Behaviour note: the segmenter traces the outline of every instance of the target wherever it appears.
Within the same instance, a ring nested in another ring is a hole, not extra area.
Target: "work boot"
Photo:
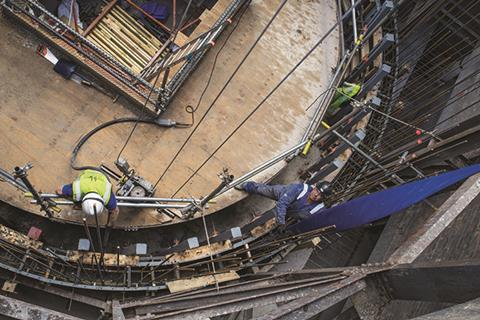
[[[244,182],[239,184],[235,186],[234,185],[234,189],[238,190],[239,191],[245,191],[245,187],[247,182]]]

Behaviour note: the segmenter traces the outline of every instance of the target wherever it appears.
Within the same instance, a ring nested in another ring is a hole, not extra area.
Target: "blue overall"
[[[248,193],[261,195],[277,201],[275,209],[275,214],[278,224],[285,224],[285,219],[287,214],[291,217],[302,220],[324,208],[323,202],[317,202],[309,203],[308,197],[313,188],[312,186],[305,184],[273,185],[273,186],[250,181],[244,183],[243,188]]]

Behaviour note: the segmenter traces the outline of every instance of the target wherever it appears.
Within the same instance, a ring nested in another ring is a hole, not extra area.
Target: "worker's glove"
[[[275,210],[275,220],[278,226],[279,225],[284,225],[286,224],[285,219],[280,219],[280,218],[276,210],[277,209],[273,209]]]
[[[286,229],[286,225],[284,224],[280,224],[277,229],[278,232],[283,235],[284,233],[285,235]]]

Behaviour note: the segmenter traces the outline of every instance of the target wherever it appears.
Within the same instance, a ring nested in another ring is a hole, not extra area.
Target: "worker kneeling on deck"
[[[236,187],[237,190],[242,190],[252,194],[256,194],[264,196],[277,201],[275,209],[276,222],[281,225],[285,225],[285,220],[286,216],[301,220],[306,218],[316,213],[325,207],[324,201],[331,193],[331,188],[329,182],[320,182],[315,185],[301,184],[277,185],[272,186],[251,181],[248,181]]]
[[[84,170],[72,184],[64,185],[61,189],[57,189],[57,194],[67,197],[72,197],[74,202],[77,203],[81,202],[82,210],[88,215],[100,214],[104,209],[106,207],[110,213],[118,214],[117,201],[112,189],[112,185],[104,174],[98,171],[92,170]]]

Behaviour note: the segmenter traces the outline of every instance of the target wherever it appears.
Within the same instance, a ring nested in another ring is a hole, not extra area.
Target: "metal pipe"
[[[356,10],[354,6],[355,4],[355,0],[351,0],[352,8],[352,21],[353,25],[354,41],[356,43],[358,39],[357,31],[356,20]]]
[[[236,179],[222,189],[218,194],[219,195],[227,191],[237,185],[243,182],[277,163],[294,153],[298,150],[304,147],[307,143],[307,141],[304,141],[284,151],[278,155],[271,159],[263,163],[249,172]]]
[[[334,97],[331,91],[335,91],[335,89],[340,81],[339,75],[347,59],[353,52],[347,51],[343,57],[340,63],[337,68],[335,73],[330,82],[328,88],[323,95],[321,100],[318,105],[310,123],[301,140],[302,141],[306,141],[311,135],[313,131],[314,134],[316,130],[311,128],[318,128],[317,123],[319,119],[322,119],[328,107],[325,107],[325,104],[330,101]]]
[[[50,219],[53,215],[51,208],[50,210],[49,204],[44,198],[43,199],[30,182],[27,176],[27,171],[32,168],[32,164],[28,164],[23,167],[18,167],[18,166],[14,168],[15,172],[15,174],[14,172],[15,178],[19,178],[27,188],[29,190],[33,197],[36,201],[36,203],[40,205],[42,211],[44,211]]]
[[[180,31],[182,32],[186,29],[193,25],[194,24],[199,21],[202,21],[198,18],[195,19],[189,22],[182,27],[181,27]]]
[[[308,142],[308,140],[305,140],[290,148],[284,151],[273,158],[263,163],[257,167],[253,169],[247,173],[236,179],[223,188],[217,195],[217,196],[222,194],[227,191],[239,184],[246,181],[257,174],[265,170],[284,159],[293,154],[298,150],[302,149]],[[344,124],[345,121],[355,114],[359,112],[357,109],[333,125],[327,130],[315,135],[312,140],[314,142],[318,141],[332,132],[332,130]]]
[[[132,203],[118,202],[117,205],[118,207],[139,208],[146,208],[167,209],[181,209],[186,207],[189,205],[171,205],[167,204],[145,203]],[[56,205],[73,205],[76,204],[72,201],[55,201]],[[37,200],[31,200],[30,203],[33,204],[38,204]]]
[[[400,183],[406,182],[395,174],[390,173],[389,171],[378,162],[357,146],[349,141],[349,140],[335,130],[331,131],[340,139],[361,155],[370,162],[382,170],[387,174],[388,174],[395,180]],[[327,128],[329,127],[328,126],[325,122],[321,123]]]
[[[96,229],[99,246],[100,252],[100,259],[99,263],[103,265],[103,258],[104,250],[100,228],[97,211],[96,207],[94,205],[93,210],[94,208],[94,213]]]
[[[93,241],[88,227],[86,218],[84,218],[82,219],[86,235],[90,242],[93,252],[94,261],[101,280],[102,285],[104,284],[103,275],[100,268],[100,264],[99,264],[97,259],[95,247]]]
[[[189,203],[196,202],[200,201],[200,199],[188,198],[172,198],[140,197],[119,196],[115,196],[117,200],[128,200],[133,202],[137,201],[156,202],[181,202],[179,203],[187,202]],[[60,195],[47,193],[43,193],[39,195],[43,198],[64,198]]]
[[[172,28],[170,29],[175,30],[176,28],[176,13],[177,9],[176,0],[173,0],[173,15]]]
[[[217,187],[206,196],[197,204],[193,203],[185,207],[185,209],[181,212],[188,217],[192,217],[200,209],[204,209],[208,202],[219,194],[224,188],[226,186],[233,180],[234,176],[229,174],[228,169],[225,168],[221,174],[220,173],[221,183]]]
[[[23,192],[27,192],[28,190],[26,186],[20,181],[16,181],[15,177],[5,170],[1,168],[0,169],[0,181],[2,181],[6,182],[23,191]]]
[[[342,6],[341,1],[341,0],[337,0],[337,19],[339,23],[339,31],[340,37],[339,35],[340,47],[340,56],[343,56],[345,53],[344,32],[343,29],[343,21],[341,21]]]

